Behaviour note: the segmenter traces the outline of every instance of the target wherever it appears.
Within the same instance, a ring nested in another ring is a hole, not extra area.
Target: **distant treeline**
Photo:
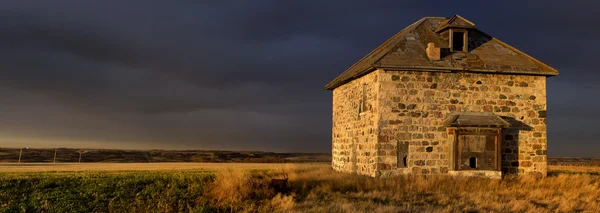
[[[331,154],[315,153],[282,153],[251,151],[231,151],[209,150],[121,150],[99,149],[71,149],[67,148],[49,149],[23,149],[21,158],[21,162],[54,162],[56,152],[56,162],[79,162],[81,152],[81,162],[121,162],[126,163],[149,162],[231,162],[254,163],[280,163],[303,162],[331,162]],[[547,159],[549,165],[584,166],[600,166],[600,158],[551,157]],[[20,149],[10,148],[0,148],[0,162],[18,162]]]
[[[249,163],[290,163],[294,161],[290,160],[289,160],[285,158],[269,156],[268,157],[256,158],[245,158],[240,162]]]
[[[260,163],[278,163],[301,162],[326,162],[331,161],[331,155],[327,154],[313,153],[282,153],[251,151],[243,151],[195,150],[119,150],[97,149],[75,149],[62,148],[58,149],[23,149],[21,155],[21,162],[79,162],[81,157],[81,162],[121,162],[126,163],[149,162],[227,162]],[[0,162],[18,162],[20,149],[0,148]]]
[[[551,165],[576,166],[600,166],[600,158],[587,158],[567,157],[558,157],[556,158],[548,158],[548,164]]]

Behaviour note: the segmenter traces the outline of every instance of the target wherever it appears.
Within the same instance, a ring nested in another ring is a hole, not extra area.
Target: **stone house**
[[[326,90],[333,90],[332,151],[332,166],[334,170],[377,177],[399,174],[443,174],[500,177],[505,174],[532,174],[545,176],[547,168],[546,105],[546,77],[558,75],[558,71],[509,45],[475,28],[475,24],[456,14],[453,18],[425,17],[402,30],[364,57],[325,86]]]

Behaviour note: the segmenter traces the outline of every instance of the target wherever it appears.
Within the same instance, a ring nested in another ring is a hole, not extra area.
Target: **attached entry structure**
[[[547,171],[546,78],[558,75],[557,70],[513,47],[477,29],[474,23],[456,14],[452,18],[436,17],[425,17],[405,28],[373,50],[326,85],[325,89],[333,91],[332,108],[332,168],[337,171],[378,177],[402,174],[442,174],[497,177],[508,174],[545,176]]]
[[[450,173],[459,174],[462,172],[467,175],[474,175],[481,174],[496,177],[501,177],[502,135],[502,129],[510,128],[510,124],[499,116],[489,113],[461,112],[463,113],[453,113],[445,120],[444,125],[449,136],[449,151],[450,159],[449,163]]]

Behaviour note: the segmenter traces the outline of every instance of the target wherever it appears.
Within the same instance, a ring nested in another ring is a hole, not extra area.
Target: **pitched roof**
[[[558,74],[557,70],[520,51],[513,47],[476,29],[474,24],[460,16],[456,15],[452,18],[436,17],[425,17],[403,29],[361,59],[325,86],[325,89],[331,90],[350,81],[379,68],[390,70],[433,71],[461,71],[516,74],[553,76]],[[448,27],[453,27],[469,29],[469,52],[455,52],[444,54],[440,61],[432,61],[427,56],[426,49],[428,42],[433,42],[436,47],[449,48],[448,36],[444,36],[441,32]]]
[[[444,120],[443,125],[447,127],[501,127],[506,128],[511,126],[510,124],[499,116],[492,113],[486,112],[457,112],[459,113],[454,113],[450,115]]]
[[[475,24],[467,20],[461,16],[457,15],[456,15],[449,19],[448,19],[440,24],[436,29],[435,32],[439,32],[445,29],[450,27],[463,28],[475,28]]]

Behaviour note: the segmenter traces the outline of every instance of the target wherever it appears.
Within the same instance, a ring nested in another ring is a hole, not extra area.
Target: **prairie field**
[[[0,163],[0,174],[10,172],[34,172],[71,172],[94,171],[169,171],[192,170],[213,172],[227,170],[239,170],[243,171],[260,169],[265,170],[272,170],[292,167],[300,169],[308,167],[311,168],[317,165],[325,165],[322,163],[285,164],[279,163],[191,163],[182,162],[178,163],[55,163]]]
[[[0,148],[0,163],[17,163],[19,160],[19,154],[22,154],[20,161],[30,163],[74,163],[78,162],[95,163],[132,163],[185,162],[206,163],[210,162],[215,163],[282,163],[315,162],[331,162],[331,155],[326,153],[282,153],[258,151],[234,151],[212,150],[131,150],[109,149],[85,149],[63,148],[31,148],[27,149],[9,148]]]
[[[139,164],[107,163],[83,163],[79,164],[0,164],[0,212],[600,212],[600,166],[550,166],[548,178],[526,177],[506,177],[502,180],[445,176],[401,176],[389,178],[374,178],[333,172],[328,163],[280,164],[187,163],[143,163]],[[274,186],[272,179],[282,179],[288,177],[285,187]]]

